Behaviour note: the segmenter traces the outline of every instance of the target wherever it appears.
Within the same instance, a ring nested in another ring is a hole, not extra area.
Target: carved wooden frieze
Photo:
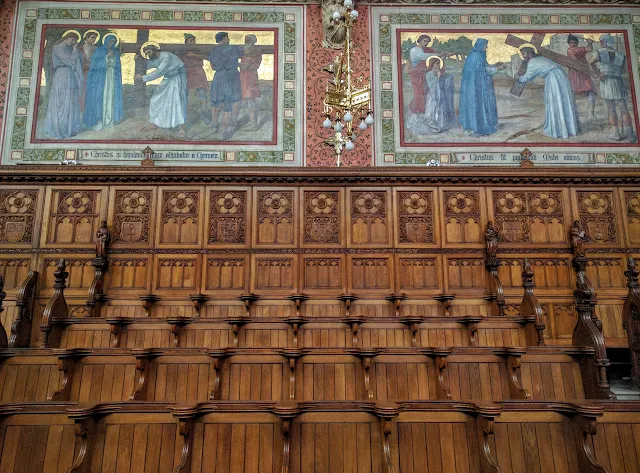
[[[350,198],[351,218],[350,219],[351,243],[355,245],[377,245],[389,243],[388,229],[387,192],[382,190],[352,190],[350,194]]]
[[[564,226],[565,220],[563,208],[562,193],[558,191],[493,191],[493,208],[496,224],[503,242],[508,243],[561,243],[566,241],[566,232]]]
[[[619,238],[615,218],[616,219],[612,191],[577,191],[577,204],[581,223],[586,230],[586,235],[588,239],[588,243],[597,244],[610,244],[618,242]]]
[[[629,239],[631,244],[640,244],[640,192],[636,191],[628,191],[624,193]]]
[[[448,285],[450,289],[480,289],[484,290],[486,286],[486,278],[483,258],[475,258],[471,257],[455,258],[446,258],[446,262],[448,281]]]
[[[350,258],[351,282],[350,290],[356,292],[360,290],[371,290],[392,289],[391,278],[393,273],[392,258],[388,257],[354,257]]]
[[[401,257],[399,259],[399,276],[398,281],[400,290],[434,290],[439,288],[439,279],[440,269],[438,259],[435,257],[416,258],[416,257]]]
[[[304,257],[303,268],[304,273],[303,277],[305,290],[322,290],[339,289],[343,287],[343,274],[344,264],[341,257],[338,256],[334,257]]]
[[[397,194],[398,243],[415,244],[435,243],[434,230],[434,220],[433,191],[398,191]]]
[[[258,290],[285,290],[289,292],[295,290],[296,280],[296,263],[297,257],[293,256],[292,257],[268,256],[263,255],[255,257],[255,278],[252,278],[253,289]]]
[[[564,258],[529,258],[534,275],[536,287],[541,288],[561,288],[570,289],[572,286],[572,278],[568,259]],[[504,287],[519,288],[522,286],[522,270],[523,260],[519,258],[501,258],[498,270],[499,277]]]
[[[294,243],[294,191],[257,191],[257,236],[256,243],[262,245],[290,245]]]
[[[227,258],[208,258],[206,264],[206,274],[204,284],[205,290],[235,290],[242,291],[245,287],[245,282],[248,271],[247,265],[244,257]]]
[[[478,243],[481,241],[480,218],[480,196],[478,191],[466,191],[447,191],[443,192],[444,202],[445,230],[446,240],[449,243]]]
[[[137,258],[111,258],[109,265],[108,278],[109,276],[109,288],[115,290],[143,290],[147,287],[148,265],[147,259]]]
[[[0,276],[2,276],[4,280],[4,290],[11,290],[18,289],[26,278],[29,272],[30,260],[27,258],[13,258],[9,259],[0,259]]]
[[[156,289],[186,289],[193,290],[197,288],[198,280],[198,264],[197,257],[188,257],[182,258],[171,257],[167,258],[158,258],[156,266],[157,275],[156,276]]]
[[[38,194],[37,190],[0,190],[0,245],[5,244],[20,244],[31,243],[33,239],[34,224]]]
[[[303,244],[337,244],[341,243],[340,207],[340,191],[329,191],[303,190],[304,214]]]
[[[162,195],[162,214],[160,243],[167,244],[194,244],[198,242],[199,209],[200,201],[200,192],[192,190],[174,190],[164,189]]]
[[[90,258],[69,258],[65,258],[66,268],[68,275],[66,286],[67,290],[84,290],[89,288],[93,280],[95,271]],[[46,258],[43,263],[44,269],[44,277],[40,279],[40,287],[44,290],[50,290],[53,286],[55,282],[55,272],[57,269],[59,258]]]
[[[82,189],[52,190],[50,209],[49,224],[47,239],[47,243],[60,244],[91,244],[94,240],[94,236],[98,227],[100,211],[100,192],[96,190]]]
[[[152,210],[152,191],[148,190],[117,190],[115,194],[115,201],[112,236],[114,244],[120,243],[125,244],[146,244],[150,243],[150,226]]]
[[[586,270],[587,276],[596,289],[601,289],[611,288],[614,289],[623,289],[625,285],[624,268],[621,258],[613,258],[600,257],[596,258],[591,258],[587,261]]]
[[[247,225],[247,191],[229,190],[219,190],[211,191],[209,195],[209,214],[210,220],[207,240],[209,244],[238,244],[243,245],[246,243]]]

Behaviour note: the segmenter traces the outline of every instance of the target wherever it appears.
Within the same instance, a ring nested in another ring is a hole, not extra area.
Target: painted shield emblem
[[[25,234],[26,230],[26,223],[22,221],[9,221],[5,222],[4,231],[6,237],[9,242],[18,242],[22,240]]]
[[[133,222],[122,222],[121,232],[120,236],[122,241],[129,242],[135,242],[139,240],[142,234],[142,222],[131,221]]]
[[[608,232],[608,227],[607,222],[596,221],[592,221],[587,223],[587,228],[589,237],[594,241],[601,242],[607,241],[609,237]]]
[[[502,222],[502,231],[503,235],[507,241],[514,242],[522,241],[523,235],[523,231],[521,222]]]

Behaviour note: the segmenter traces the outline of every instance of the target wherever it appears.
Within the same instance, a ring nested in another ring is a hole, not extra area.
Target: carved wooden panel
[[[349,244],[355,246],[367,246],[371,247],[388,246],[390,243],[390,228],[391,222],[389,194],[387,190],[382,188],[368,190],[350,189],[348,195],[348,199],[350,208],[349,231]]]
[[[207,291],[232,291],[240,293],[244,291],[248,290],[247,281],[249,274],[249,270],[247,260],[244,256],[238,255],[237,257],[233,256],[225,257],[207,257],[204,270],[204,289]]]
[[[81,289],[85,290],[89,288],[94,278],[95,270],[91,263],[93,261],[88,258],[66,257],[66,270],[69,274],[66,280],[66,286],[68,290]],[[41,290],[51,290],[55,281],[53,274],[56,270],[59,257],[57,258],[45,258],[43,261],[43,276],[39,279]]]
[[[618,472],[631,473],[636,471],[640,471],[640,444],[637,440],[640,433],[640,426],[633,421],[626,418],[620,418],[616,416],[612,419],[597,423],[597,434],[593,437],[594,441],[594,452],[599,464],[604,466],[613,472]]]
[[[567,235],[563,193],[559,191],[541,190],[530,191],[520,190],[496,190],[492,191],[493,211],[496,226],[504,243],[563,243],[567,241]]]
[[[284,348],[292,346],[293,335],[290,331],[289,327],[285,326],[280,328],[274,328],[274,324],[253,324],[240,330],[239,339],[239,347],[244,348]]]
[[[201,360],[191,359],[178,363],[174,357],[159,357],[151,364],[148,374],[148,383],[146,397],[146,401],[171,402],[204,401],[208,400],[208,391],[210,374],[210,360],[203,356]]]
[[[353,347],[353,342],[352,333],[345,324],[329,324],[325,323],[321,324],[308,323],[303,326],[301,336],[301,343],[304,348],[332,348]]]
[[[629,242],[633,245],[640,245],[640,191],[624,191],[624,199],[629,238]]]
[[[380,423],[376,417],[357,413],[349,413],[348,419],[344,419],[344,414],[334,414],[328,413],[322,418],[312,415],[297,419],[292,423],[291,436],[291,454],[290,473],[305,473],[309,472],[322,473],[348,472],[365,473],[383,473],[383,456],[382,437]]]
[[[256,216],[256,223],[255,240],[256,245],[265,246],[291,246],[295,244],[295,223],[296,213],[295,209],[296,201],[294,192],[290,190],[257,190],[256,194],[254,215]]]
[[[18,246],[29,245],[35,240],[34,235],[34,228],[38,203],[39,191],[32,189],[4,189],[0,191],[0,246]]]
[[[422,257],[398,255],[398,260],[396,273],[396,278],[398,289],[402,292],[408,292],[417,291],[423,294],[427,291],[434,292],[441,292],[441,265],[440,258],[434,256]]]
[[[155,289],[174,290],[196,290],[199,284],[199,262],[200,258],[198,256],[176,255],[157,255],[155,263],[156,284]]]
[[[18,289],[26,278],[29,271],[30,263],[30,258],[12,258],[10,259],[0,259],[0,273],[4,280],[4,291],[10,291]]]
[[[144,291],[148,288],[149,262],[147,258],[136,258],[112,257],[110,261],[109,268],[107,275],[109,283],[108,288],[112,290],[131,290]]]
[[[110,213],[112,224],[111,238],[113,246],[126,246],[130,245],[137,246],[148,246],[152,241],[152,221],[153,209],[155,198],[155,193],[153,189],[119,189],[113,194]]]
[[[76,454],[73,422],[59,417],[48,417],[36,422],[28,418],[23,420],[28,425],[7,425],[2,431],[4,442],[4,447],[0,455],[0,463],[6,471],[28,471],[26,467],[35,472],[44,472],[53,467],[50,471],[59,472],[64,472],[71,468]]]
[[[434,418],[425,419],[425,415],[421,413],[419,418],[408,418],[412,414],[407,413],[407,417],[401,416],[397,424],[397,435],[392,436],[392,450],[399,452],[394,458],[395,471],[402,473],[451,472],[481,472],[476,428],[475,423],[469,422],[462,416],[455,416],[456,419],[449,422],[434,422]]]
[[[543,307],[550,316],[551,325],[548,329],[552,326],[554,330],[553,337],[557,339],[571,339],[576,322],[577,317],[573,303],[566,302],[568,303],[553,303]]]
[[[46,243],[66,246],[73,245],[90,246],[94,241],[102,212],[103,200],[101,191],[97,189],[85,188],[75,189],[53,189],[48,196],[49,202],[49,211],[47,223]]]
[[[207,417],[206,423],[195,423],[193,430],[193,450],[190,471],[194,473],[247,473],[251,472],[260,473],[281,473],[283,448],[282,439],[282,430],[280,422],[275,416],[263,413],[251,414],[245,414],[239,413],[231,417],[223,414],[219,420],[215,415]],[[168,470],[153,470],[147,469],[138,471],[171,471],[170,467]]]
[[[493,400],[510,399],[509,389],[506,365],[502,359],[479,361],[465,361],[463,356],[459,356],[462,360],[455,361],[449,357],[447,361],[446,378],[453,399],[480,400],[489,401]]]
[[[345,279],[345,263],[344,256],[336,255],[326,255],[306,256],[302,256],[303,286],[303,291],[317,292],[320,291],[325,294],[329,291],[338,292],[342,292],[346,286]]]
[[[534,272],[534,281],[537,288],[559,288],[570,289],[573,284],[573,277],[570,267],[570,261],[566,258],[528,258]],[[501,258],[498,270],[499,277],[501,282],[505,288],[516,288],[520,289],[522,286],[522,272],[523,258]]]
[[[2,403],[19,402],[42,402],[46,401],[48,393],[56,389],[61,378],[53,357],[48,360],[39,360],[29,363],[28,359],[24,360],[11,360],[0,365],[0,399]]]
[[[605,258],[600,257],[596,258],[589,258],[586,270],[588,278],[596,289],[618,289],[625,292],[626,279],[624,275],[625,268],[621,258]]]
[[[279,401],[289,398],[288,386],[289,382],[289,370],[282,361],[267,360],[262,357],[252,362],[242,361],[232,358],[221,374],[220,399],[234,401],[260,400],[269,401]]]
[[[397,213],[395,216],[397,220],[396,228],[397,234],[396,242],[400,245],[405,244],[408,246],[428,246],[436,243],[434,192],[433,190],[413,190],[397,189],[395,194]]]
[[[595,244],[614,244],[620,241],[613,194],[612,191],[593,190],[589,191],[575,191],[576,197],[574,203],[577,207],[579,219],[586,231],[586,235],[588,239],[588,243]]]
[[[418,359],[414,356],[411,360],[395,360],[391,357],[379,357],[375,358],[371,371],[371,384],[374,395],[374,399],[394,401],[405,400],[422,400],[437,399],[435,366],[432,361]]]
[[[102,472],[119,471],[124,464],[131,468],[131,471],[164,471],[172,471],[174,463],[177,433],[177,424],[164,419],[162,423],[133,422],[120,418],[120,423],[112,419],[97,425],[93,440],[94,453],[91,458],[90,471]]]
[[[484,290],[486,287],[486,276],[483,258],[463,257],[464,258],[446,257],[445,262],[447,270],[447,277],[448,287],[450,290],[463,289],[480,289]]]
[[[308,356],[301,359],[296,368],[296,399],[307,401],[357,400],[366,398],[364,387],[364,377],[359,361],[352,356],[337,355],[330,358],[326,356]]]
[[[199,231],[201,207],[201,191],[197,188],[180,189],[166,188],[161,191],[160,210],[159,237],[159,243],[162,244],[176,246],[191,246],[199,244],[200,238],[200,231]]]
[[[349,255],[348,258],[350,269],[350,291],[382,291],[386,290],[392,292],[393,259],[388,256],[368,256],[364,255],[353,256]]]
[[[481,243],[481,232],[482,234],[480,192],[475,190],[461,190],[457,191],[443,191],[444,220],[444,229],[445,241],[448,243]]]
[[[74,373],[70,395],[70,400],[85,403],[127,401],[134,387],[135,367],[134,362],[124,363],[115,363],[111,360],[108,364],[100,361],[95,362],[90,358],[83,360],[83,364],[77,364]]]
[[[292,293],[297,285],[297,256],[286,256],[256,255],[253,259],[253,271],[254,276],[251,281],[252,289],[258,291],[265,290],[280,291]]]
[[[627,335],[623,327],[623,323],[622,304],[617,301],[601,301],[596,307],[596,314],[602,323],[603,331],[607,343],[607,347],[614,347],[627,346]],[[619,339],[614,341],[613,339]]]
[[[207,212],[209,219],[207,234],[207,241],[208,245],[243,246],[247,244],[250,230],[247,215],[250,208],[250,204],[247,190],[242,190],[233,188],[227,189],[213,188],[208,191],[209,198],[207,204]]]
[[[569,400],[573,399],[580,400],[585,398],[579,363],[567,356],[557,356],[553,358],[565,358],[561,360],[532,356],[523,356],[521,372],[522,385],[530,394],[533,400]]]
[[[302,233],[302,244],[306,246],[338,246],[343,244],[344,234],[342,222],[344,210],[342,199],[342,190],[302,189],[302,209],[303,213],[302,218],[303,222]]]

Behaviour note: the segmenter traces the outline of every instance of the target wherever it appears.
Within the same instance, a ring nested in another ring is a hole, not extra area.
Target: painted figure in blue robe
[[[91,58],[91,62],[87,79],[87,88],[83,121],[86,127],[98,130],[112,127],[121,122],[123,117],[122,80],[120,53],[117,48],[120,39],[113,33],[107,33],[103,38],[103,45],[95,50]]]
[[[239,60],[244,54],[244,47],[239,45],[230,45],[228,32],[218,32],[215,36],[217,45],[209,55],[209,60],[211,67],[215,72],[211,87],[212,120],[211,127],[215,133],[221,125],[223,133],[221,138],[226,141],[232,136],[236,128],[242,98],[239,65]],[[222,123],[218,123],[220,112],[222,112]]]
[[[48,101],[44,131],[47,136],[56,139],[66,139],[77,134],[81,127],[81,103],[84,86],[84,79],[82,69],[82,56],[77,47],[80,35],[77,31],[71,30],[64,33],[60,42],[52,48],[52,67],[53,71],[50,92]]]
[[[580,127],[575,99],[568,77],[560,65],[548,58],[539,56],[534,46],[528,47],[521,47],[520,51],[524,61],[527,61],[527,70],[523,76],[516,75],[516,79],[521,83],[526,83],[537,77],[544,78],[545,83],[544,88],[545,122],[543,131],[545,135],[552,138],[568,138],[579,133]]]
[[[460,89],[459,112],[460,122],[466,134],[476,136],[489,135],[497,131],[498,122],[497,105],[492,76],[505,67],[501,62],[491,65],[487,62],[486,53],[488,46],[488,39],[478,38],[465,62],[462,74]]]

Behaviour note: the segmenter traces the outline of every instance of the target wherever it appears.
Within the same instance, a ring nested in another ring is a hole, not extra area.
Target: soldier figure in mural
[[[574,256],[579,257],[584,257],[585,255],[584,243],[587,241],[586,233],[579,220],[575,220],[570,232],[571,245]]]
[[[212,122],[211,127],[215,133],[221,127],[223,140],[227,140],[232,137],[238,125],[238,117],[242,98],[239,68],[239,60],[244,54],[243,46],[229,44],[229,37],[227,32],[217,32],[215,37],[217,45],[209,55],[209,61],[212,68],[215,72],[211,87]],[[220,112],[222,112],[222,122],[219,123]]]
[[[595,86],[591,78],[588,74],[573,69],[569,69],[568,75],[572,90],[575,95],[581,95],[586,96],[589,107],[589,120],[596,120],[595,112],[596,100],[597,95]],[[568,34],[567,42],[569,46],[567,50],[567,56],[579,62],[587,64],[586,56],[593,51],[593,40],[587,39],[587,46],[580,47],[578,38],[572,34]]]
[[[258,77],[258,70],[262,61],[262,51],[256,46],[257,38],[253,33],[245,36],[244,54],[240,61],[240,77],[242,98],[245,102],[247,106],[249,114],[249,126],[248,131],[258,131],[257,110],[258,101],[260,96]]]
[[[147,69],[155,68],[155,71],[144,75],[136,74],[135,79],[142,79],[145,83],[162,77],[162,81],[155,90],[150,100],[149,107],[149,124],[139,131],[148,131],[160,128],[172,128],[179,127],[178,137],[182,138],[186,137],[187,95],[187,75],[183,62],[173,53],[166,51],[161,51],[158,43],[146,42],[141,46],[141,54],[148,60]]]
[[[61,41],[52,48],[52,63],[53,75],[47,107],[46,119],[44,133],[51,138],[65,139],[76,135],[81,128],[81,103],[84,90],[84,78],[82,70],[82,60],[81,53],[78,49],[78,43],[81,37],[79,32],[75,30],[69,30],[62,34]]]
[[[600,74],[600,93],[606,104],[611,132],[605,136],[610,140],[617,141],[625,140],[624,128],[626,127],[629,133],[627,137],[634,144],[637,140],[633,126],[633,122],[627,106],[627,99],[628,91],[622,77],[623,72],[626,68],[626,56],[615,49],[615,38],[609,34],[602,34],[600,38],[601,48],[597,50],[595,55],[588,59],[589,64],[598,66]],[[616,109],[619,105],[622,119],[622,133],[619,127],[618,115]]]
[[[187,78],[187,87],[189,95],[195,95],[195,102],[198,107],[199,116],[207,125],[211,123],[211,118],[207,98],[207,94],[209,86],[207,78],[202,64],[207,57],[194,51],[188,51],[180,56],[186,70]],[[184,33],[184,42],[188,45],[196,45],[196,37],[192,34]]]
[[[97,130],[113,127],[124,119],[123,108],[122,79],[120,52],[117,47],[120,41],[119,37],[111,32],[104,35],[103,40],[103,45],[93,53],[87,81],[85,110],[83,120],[85,127]]]

